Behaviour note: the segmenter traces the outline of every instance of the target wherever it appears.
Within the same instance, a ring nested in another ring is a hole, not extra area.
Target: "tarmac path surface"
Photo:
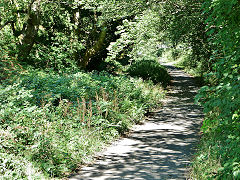
[[[74,175],[69,179],[74,180],[111,180],[115,179],[130,180],[134,179],[139,180],[164,180],[187,179],[188,175],[188,167],[196,146],[199,139],[199,130],[203,117],[202,108],[194,104],[194,97],[198,89],[194,82],[193,78],[188,75],[181,70],[167,63],[165,65],[173,79],[173,83],[163,103],[162,109],[157,112],[142,125],[135,126],[130,135],[115,142],[104,151],[100,157],[92,165],[84,167],[81,170],[77,175]]]

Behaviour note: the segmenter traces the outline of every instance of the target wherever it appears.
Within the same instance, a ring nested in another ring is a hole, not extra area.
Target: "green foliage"
[[[18,51],[15,51],[13,56],[17,58],[21,64],[31,65],[38,68],[53,68],[59,71],[63,68],[76,68],[76,66],[87,69],[85,68],[92,60],[98,64],[106,58],[107,54],[106,48],[110,43],[110,42],[115,40],[115,36],[116,26],[120,25],[123,19],[131,19],[137,14],[143,11],[147,7],[146,2],[141,0],[132,2],[127,0],[115,1],[112,0],[108,1],[103,0],[99,1],[85,0],[72,1],[74,0],[62,1],[58,0],[53,2],[46,0],[36,1],[38,0],[26,1],[19,0],[11,1],[0,0],[0,12],[1,16],[0,23],[0,32],[6,30],[16,40],[13,42],[14,48]],[[107,35],[101,39],[101,34],[103,29],[105,29]],[[102,43],[98,43],[100,38]]]
[[[54,33],[54,37],[51,37],[52,41],[50,44],[49,42],[46,44],[39,43],[33,46],[32,52],[29,57],[36,68],[37,67],[41,68],[43,67],[48,68],[52,68],[56,71],[60,71],[60,72],[66,69],[77,69],[77,63],[74,58],[74,54],[81,50],[83,47],[83,45],[75,40],[69,38],[66,34],[62,33]]]
[[[240,122],[239,116],[235,115],[233,124],[220,124],[220,122],[213,122],[213,118],[217,118],[213,112],[205,121],[204,127],[209,129],[205,132],[201,140],[198,151],[192,165],[192,178],[197,179],[238,179],[240,178],[239,174],[240,170],[240,153],[239,149],[240,149],[239,143],[240,139],[240,125],[239,120]]]
[[[210,60],[211,50],[211,46],[207,39],[209,39],[205,32],[205,26],[204,21],[205,15],[203,15],[201,7],[204,2],[203,0],[199,1],[189,0],[184,1],[167,1],[162,7],[163,9],[160,14],[161,18],[160,28],[164,33],[162,40],[167,47],[173,52],[173,60],[176,61],[181,59],[182,63],[181,63],[187,70],[200,75],[201,76],[205,73],[211,71],[211,66],[213,62]],[[180,50],[180,55],[178,58],[175,53]]]
[[[214,62],[213,67],[213,72],[209,73],[207,79],[212,83],[208,86],[204,86],[200,91],[197,100],[204,106],[204,110],[207,115],[202,128],[206,138],[202,147],[200,147],[200,156],[205,156],[209,151],[210,156],[205,158],[206,164],[202,163],[197,160],[195,161],[196,165],[195,174],[208,178],[213,177],[217,179],[239,179],[240,165],[239,143],[240,121],[239,117],[240,97],[240,70],[239,59],[240,55],[239,46],[239,16],[240,6],[239,2],[235,0],[229,1],[218,0],[214,1],[209,0],[204,3],[204,12],[208,17],[206,21],[209,40],[214,50],[211,57],[211,61]],[[205,168],[208,165],[208,174],[200,173],[202,164]],[[209,165],[206,163],[215,161],[219,161],[217,166],[213,163]],[[209,150],[205,149],[209,146]]]
[[[90,160],[93,154],[101,149],[103,145],[126,131],[134,124],[142,120],[147,109],[153,108],[158,105],[163,96],[163,92],[159,86],[155,86],[151,83],[144,82],[139,79],[128,78],[124,76],[113,76],[104,72],[100,73],[96,72],[90,73],[78,72],[71,74],[66,73],[58,74],[52,71],[47,72],[34,70],[34,71],[24,72],[16,81],[11,84],[7,82],[0,86],[0,142],[0,161],[3,162],[0,174],[1,178],[15,178],[19,179],[28,178],[66,176],[81,164]]]
[[[44,179],[44,177],[41,171],[35,167],[34,167],[32,163],[21,157],[13,155],[13,154],[6,153],[2,153],[0,150],[0,178],[5,180],[6,179]],[[1,135],[1,140],[4,139],[5,136],[10,136],[9,131],[2,131],[2,129],[0,133]]]
[[[160,83],[164,85],[165,86],[169,84],[171,78],[166,69],[156,61],[154,60],[140,60],[130,65],[130,66],[127,71],[129,74],[130,75],[134,77],[140,77],[144,79],[145,80],[151,80],[155,83]]]
[[[5,31],[0,31],[0,81],[4,79],[10,78],[13,75],[21,71],[21,67],[19,63],[17,61],[15,56],[16,48],[14,44],[15,40],[15,38],[13,38],[11,33],[7,30],[3,30]]]
[[[116,34],[120,36],[116,41],[111,43],[108,48],[109,53],[107,58],[105,62],[112,62],[116,67],[120,69],[125,69],[122,67],[134,61],[146,59],[156,59],[158,56],[159,47],[161,43],[162,33],[159,29],[158,24],[160,20],[158,13],[151,9],[146,9],[142,14],[138,15],[131,21],[127,20],[123,20],[123,24],[117,27],[118,32],[117,30]]]

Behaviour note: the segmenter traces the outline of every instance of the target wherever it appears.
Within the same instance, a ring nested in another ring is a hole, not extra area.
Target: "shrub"
[[[165,86],[169,84],[171,79],[170,76],[165,68],[156,61],[154,60],[141,60],[132,64],[127,71],[128,72],[130,76],[136,77],[140,77],[144,79],[145,80],[151,80],[155,83],[161,83]]]

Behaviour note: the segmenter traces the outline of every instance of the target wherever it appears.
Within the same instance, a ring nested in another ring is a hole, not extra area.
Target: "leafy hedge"
[[[151,80],[155,83],[161,83],[165,86],[169,84],[171,78],[166,69],[156,61],[154,60],[140,60],[138,61],[137,61],[130,66],[127,71],[129,74],[130,75],[134,77],[140,77],[144,79],[145,80]]]
[[[160,86],[156,86],[149,82],[147,83],[139,79],[128,78],[123,76],[115,76],[105,73],[99,73],[95,72],[91,73],[77,72],[73,74],[57,74],[53,72],[34,71],[30,71],[16,78],[15,82],[11,83],[4,82],[0,87],[0,163],[1,161],[0,179],[5,178],[16,179],[49,177],[62,176],[68,175],[81,164],[91,159],[91,155],[100,150],[103,144],[113,139],[129,129],[133,124],[137,123],[143,119],[145,111],[158,105],[164,94]]]
[[[211,62],[214,62],[212,73],[208,73],[208,79],[211,84],[202,88],[197,98],[204,107],[206,117],[202,128],[204,133],[202,143],[197,157],[194,163],[194,176],[201,177],[198,179],[240,179],[240,98],[240,52],[239,48],[240,44],[239,38],[240,30],[239,28],[240,24],[240,3],[236,0],[231,0],[227,1],[223,0],[207,0],[203,5],[203,12],[206,16],[205,24],[207,25],[207,34],[209,37],[208,41],[212,46]]]

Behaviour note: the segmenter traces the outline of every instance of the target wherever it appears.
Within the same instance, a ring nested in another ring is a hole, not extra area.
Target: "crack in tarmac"
[[[188,167],[194,151],[194,149],[199,139],[199,130],[203,117],[202,108],[194,104],[194,97],[198,89],[198,88],[194,83],[193,78],[186,74],[184,72],[170,64],[165,63],[164,66],[166,66],[170,74],[173,78],[173,85],[168,93],[162,109],[157,112],[142,125],[135,126],[133,131],[129,137],[120,139],[107,148],[100,158],[93,164],[87,167],[83,167],[77,175],[74,175],[69,179],[74,180],[110,180],[117,179],[128,180],[132,179],[141,180],[166,180],[187,179],[188,175]]]

